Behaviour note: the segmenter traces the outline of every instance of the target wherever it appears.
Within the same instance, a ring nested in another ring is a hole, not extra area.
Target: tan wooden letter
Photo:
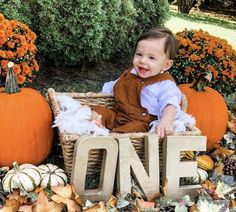
[[[112,195],[114,184],[116,170],[116,166],[118,153],[118,145],[115,139],[110,137],[98,136],[96,137],[84,137],[78,140],[75,145],[73,161],[72,174],[72,182],[75,186],[79,194],[85,199],[92,201],[104,200],[108,200],[111,195]],[[103,155],[102,165],[100,178],[99,185],[97,189],[93,189],[85,190],[85,186],[86,174],[88,159],[89,151],[93,149],[104,149],[105,151]]]
[[[200,188],[200,185],[195,185],[181,186],[180,188],[179,181],[180,177],[197,176],[197,162],[187,161],[180,161],[180,151],[206,151],[206,136],[167,136],[163,146],[163,159],[165,166],[163,166],[163,180],[167,179],[167,195],[166,193],[167,198],[170,198],[175,200],[180,198],[186,194],[190,194],[195,195],[194,192],[196,192],[196,188]]]
[[[133,146],[129,138],[130,137],[122,138],[118,138],[119,148],[119,152],[118,173],[117,178],[118,188],[120,191],[121,195],[123,195],[131,192],[131,169],[133,175],[140,187],[149,200],[155,194],[159,192],[159,153],[158,136],[154,134],[151,134],[145,137],[145,169]]]

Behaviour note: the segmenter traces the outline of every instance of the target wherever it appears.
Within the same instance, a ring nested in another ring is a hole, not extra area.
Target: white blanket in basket
[[[81,135],[103,135],[105,136],[109,134],[109,130],[105,128],[98,127],[93,121],[90,121],[91,117],[91,108],[87,106],[82,106],[79,101],[75,100],[71,97],[64,95],[59,95],[56,97],[59,103],[60,107],[62,111],[59,115],[55,117],[54,124],[52,127],[59,127],[62,132]]]

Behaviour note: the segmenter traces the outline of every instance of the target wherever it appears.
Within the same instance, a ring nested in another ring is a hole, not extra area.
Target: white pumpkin
[[[18,188],[23,191],[32,191],[39,185],[41,181],[41,177],[39,169],[35,166],[31,164],[23,164],[19,166],[17,163],[18,162],[13,162],[13,169],[9,170],[6,174],[2,180],[2,183],[4,191],[9,192],[13,191],[14,188]]]
[[[53,186],[57,186],[61,184],[66,185],[67,181],[67,175],[66,175],[64,170],[55,165],[51,164],[48,163],[48,164],[38,166],[39,169],[41,174],[42,178],[40,185],[40,186],[45,187],[49,187],[49,188]]]
[[[197,168],[197,175],[198,176],[194,177],[193,182],[196,183],[200,183],[206,180],[207,178],[208,180],[208,173],[204,170],[200,168]]]

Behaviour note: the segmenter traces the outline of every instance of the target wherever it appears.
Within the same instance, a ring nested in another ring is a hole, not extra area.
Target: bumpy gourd
[[[42,182],[41,180],[40,186],[44,187],[48,187],[49,188],[53,186],[57,186],[63,184],[61,185],[66,185],[67,181],[67,177],[64,170],[55,165],[51,164],[44,164],[46,165],[41,165],[37,167],[39,168],[42,178]]]
[[[204,78],[203,76],[203,80],[201,79],[192,84],[183,84],[179,85],[180,90],[185,94],[188,102],[187,112],[196,118],[196,125],[201,131],[203,135],[207,136],[207,148],[208,150],[212,149],[215,143],[220,142],[227,128],[228,118],[228,112],[226,103],[223,97],[215,90],[209,87],[205,86]]]
[[[198,167],[199,167],[205,170],[212,170],[214,167],[214,162],[209,155],[198,155],[196,161],[197,159],[197,163]],[[194,153],[191,151],[187,151],[184,156],[186,159],[190,159],[190,160],[194,159]]]
[[[35,166],[31,164],[23,164],[19,166],[18,165],[16,162],[13,162],[13,169],[9,170],[4,177],[2,181],[2,183],[4,191],[9,192],[13,191],[14,188],[20,188],[20,190],[25,191],[32,191],[40,184],[41,178],[40,172],[38,168]]]
[[[11,166],[14,161],[17,161],[19,164],[28,163],[37,165],[43,162],[47,157],[51,149],[53,138],[53,131],[51,127],[52,123],[52,112],[46,100],[40,93],[33,89],[25,88],[20,89],[17,84],[13,70],[11,61],[6,81],[5,92],[0,93],[0,148],[1,152],[0,157],[0,166]]]

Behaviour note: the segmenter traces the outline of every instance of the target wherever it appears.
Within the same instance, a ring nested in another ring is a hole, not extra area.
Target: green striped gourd
[[[19,166],[17,163],[18,162],[13,162],[13,169],[9,170],[4,177],[2,181],[3,189],[4,191],[8,192],[12,192],[14,188],[18,188],[22,191],[28,191],[26,192],[32,191],[40,184],[41,180],[41,175],[39,169],[35,166],[31,164],[23,164]]]
[[[44,187],[48,187],[49,188],[53,186],[57,186],[62,184],[65,185],[66,185],[67,181],[67,177],[64,170],[55,165],[51,164],[48,163],[48,164],[38,166],[39,169],[41,174],[42,178],[40,185],[40,186]]]

